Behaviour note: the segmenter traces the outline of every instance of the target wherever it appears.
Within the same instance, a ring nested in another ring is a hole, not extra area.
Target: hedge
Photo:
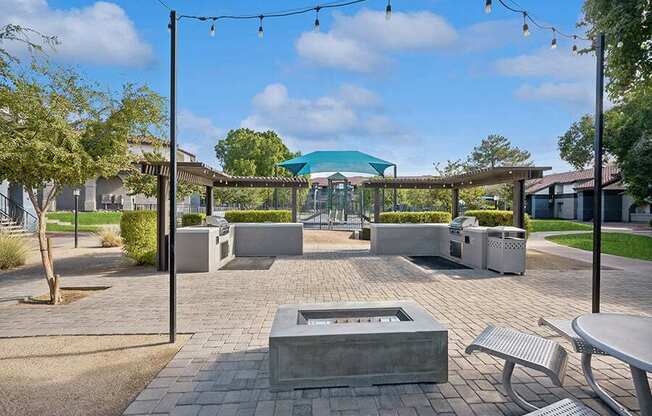
[[[464,213],[465,216],[472,216],[477,218],[480,226],[510,226],[514,224],[512,211],[498,210],[469,210]],[[525,213],[524,218],[524,227],[527,231],[531,231],[531,225],[529,216]]]
[[[155,211],[124,211],[120,223],[124,254],[133,259],[140,265],[155,265],[157,247],[156,246],[157,215]]]
[[[380,214],[380,222],[383,223],[449,223],[451,220],[451,214],[447,212],[435,211],[427,211],[423,212],[384,212]]]
[[[202,225],[205,219],[206,215],[203,213],[187,213],[189,214],[184,214],[182,217],[182,226],[185,227],[187,226]]]
[[[265,222],[284,223],[288,223],[292,221],[291,211],[283,210],[234,210],[234,211],[225,211],[225,219],[231,223],[261,223]]]

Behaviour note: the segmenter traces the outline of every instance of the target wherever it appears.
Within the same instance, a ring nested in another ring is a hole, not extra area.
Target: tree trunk
[[[46,226],[45,211],[38,212],[38,237],[40,253],[45,276],[49,289],[51,304],[55,305],[60,302],[61,298],[59,287],[59,276],[54,274],[53,260],[48,249],[48,244],[46,236]]]

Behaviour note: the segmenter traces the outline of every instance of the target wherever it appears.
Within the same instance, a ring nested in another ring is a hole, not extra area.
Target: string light
[[[258,37],[262,39],[264,36],[263,24],[263,20],[264,16],[260,14],[259,18],[259,22]]]
[[[211,37],[214,37],[215,35],[215,21],[213,18],[213,21],[212,21],[209,33]]]
[[[319,6],[315,8],[316,14],[316,18],[314,24],[314,30],[315,32],[319,32],[320,31],[320,27],[319,14],[320,8]]]
[[[577,54],[578,56],[578,48],[576,44],[574,43],[572,47],[572,54],[576,56]],[[574,41],[576,41],[577,37],[577,35],[573,35],[573,37]]]
[[[386,5],[385,18],[386,20],[390,20],[391,19],[392,11],[391,0],[388,0],[387,7]]]
[[[576,55],[578,54],[577,39],[581,39],[587,41],[591,41],[592,39],[579,36],[576,34],[570,34],[560,31],[557,27],[548,25],[542,24],[535,20],[527,10],[518,8],[521,7],[516,1],[511,1],[512,5],[506,3],[505,0],[497,0],[498,3],[506,9],[514,13],[520,13],[523,17],[523,24],[522,28],[523,36],[528,37],[530,34],[530,28],[528,23],[532,24],[537,28],[543,30],[550,30],[554,33],[551,42],[551,49],[555,49],[558,45],[557,34],[568,39],[573,39],[572,54]],[[485,12],[490,13],[493,1],[491,0],[485,0]]]

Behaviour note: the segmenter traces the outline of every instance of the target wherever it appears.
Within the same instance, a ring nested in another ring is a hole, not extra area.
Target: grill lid
[[[449,225],[449,228],[454,229],[462,229],[467,227],[478,226],[478,221],[476,217],[468,216],[459,216],[453,219]]]

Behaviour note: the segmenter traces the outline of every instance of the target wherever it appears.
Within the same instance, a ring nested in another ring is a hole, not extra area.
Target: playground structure
[[[358,173],[384,177],[386,169],[393,166],[393,176],[396,177],[396,164],[358,151],[317,151],[282,162],[277,165],[286,169],[296,176],[309,175],[317,173],[333,173],[326,178],[313,178],[313,183],[306,202],[298,216],[298,220],[308,228],[313,228],[337,230],[352,230],[362,228],[365,222],[370,222],[372,213],[370,200],[366,202],[364,188],[361,183],[368,178],[359,176],[347,177],[342,172]],[[393,206],[396,210],[397,198],[396,191],[394,191]]]

